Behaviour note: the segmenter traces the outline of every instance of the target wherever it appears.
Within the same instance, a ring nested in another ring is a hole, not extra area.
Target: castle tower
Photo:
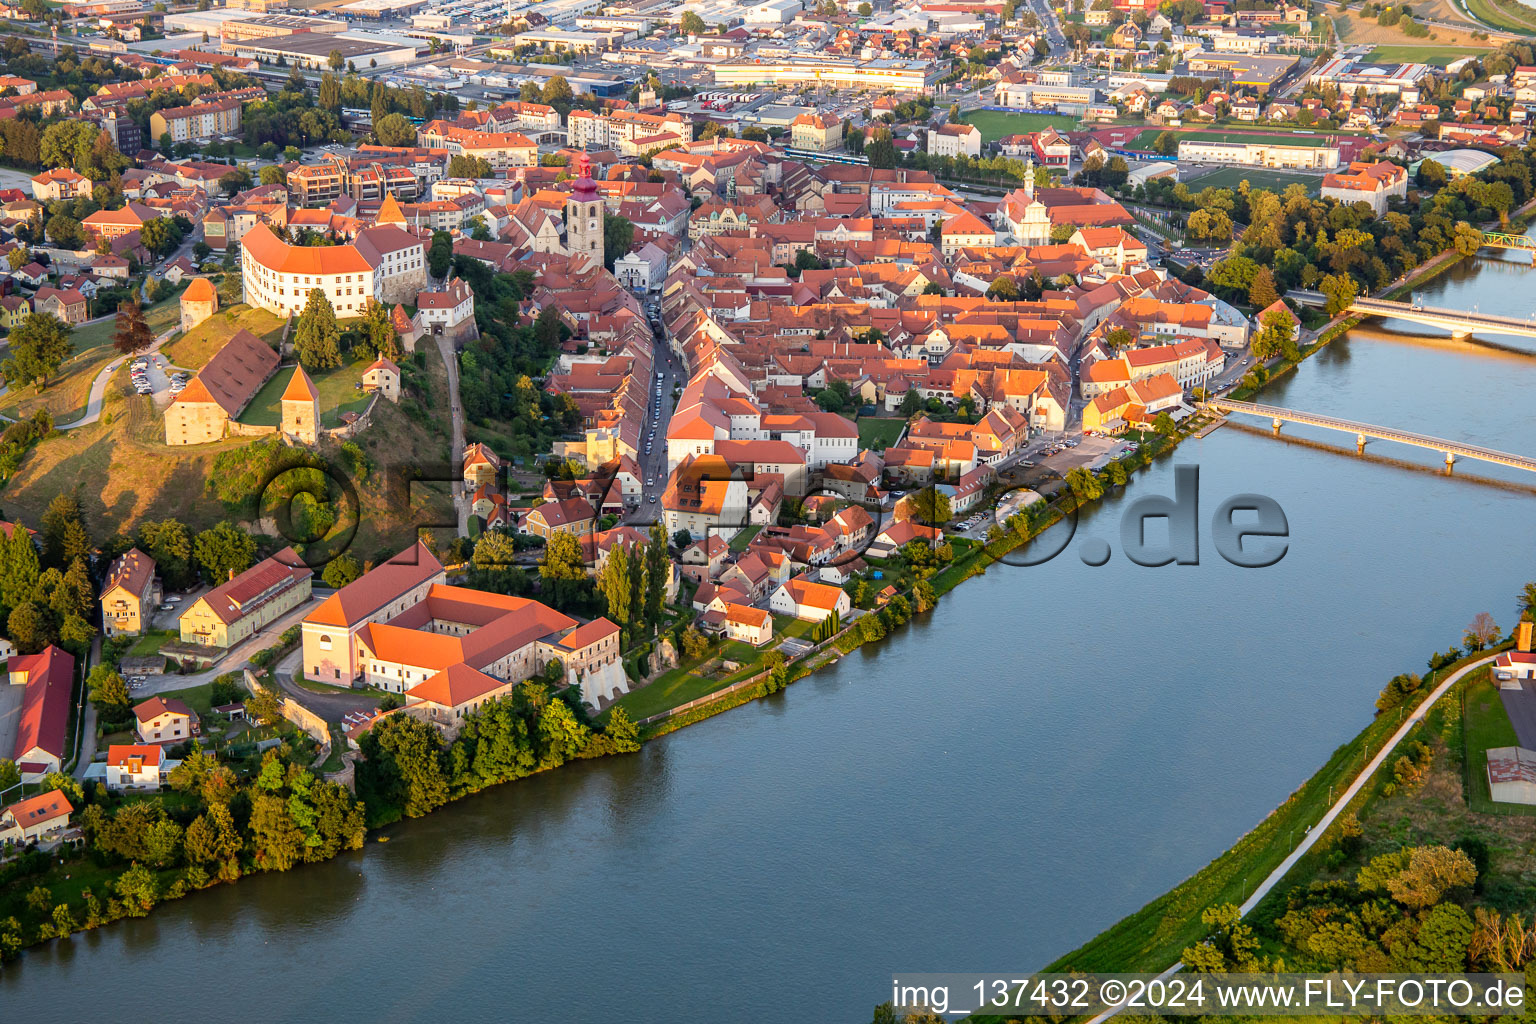
[[[1027,199],[1032,202],[1034,198],[1035,186],[1035,168],[1033,156],[1032,155],[1027,159],[1025,181],[1024,186]]]
[[[317,387],[301,366],[296,367],[281,397],[281,431],[283,435],[303,444],[317,444],[320,419],[319,397]]]
[[[604,205],[591,174],[591,161],[585,153],[578,158],[578,176],[566,205],[565,218],[567,251],[571,254],[587,254],[593,257],[600,266],[605,260],[603,229]]]

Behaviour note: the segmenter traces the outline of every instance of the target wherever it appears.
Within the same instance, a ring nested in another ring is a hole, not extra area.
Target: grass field
[[[1367,56],[1367,61],[1385,63],[1421,63],[1441,68],[1463,57],[1481,55],[1488,50],[1468,47],[1429,45],[1384,45],[1375,47]]]
[[[1237,189],[1244,179],[1254,188],[1264,188],[1280,193],[1291,184],[1299,184],[1307,188],[1310,195],[1318,195],[1323,177],[1318,176],[1256,168],[1225,167],[1216,170],[1209,174],[1188,179],[1187,183],[1192,191],[1198,191],[1208,187]]]
[[[341,415],[347,412],[362,412],[369,398],[355,387],[368,363],[363,361],[355,361],[333,370],[315,371],[309,373],[319,394],[322,426],[333,427],[339,424]],[[281,397],[295,372],[292,366],[284,366],[274,375],[255,396],[240,417],[241,422],[257,425],[278,425],[281,418]]]
[[[1523,34],[1530,34],[1536,31],[1536,11],[1523,5],[1517,0],[1466,0],[1466,6],[1473,16],[1483,23],[1496,28]]]
[[[1499,690],[1485,667],[1468,679],[1465,700],[1465,716],[1463,727],[1465,731],[1466,783],[1468,802],[1472,810],[1483,813],[1536,814],[1536,807],[1496,803],[1491,799],[1486,768],[1486,752],[1489,748],[1519,746],[1518,738],[1503,705]]]
[[[863,417],[857,421],[859,433],[859,443],[861,447],[883,449],[894,443],[907,421],[901,418],[885,418]]]
[[[1366,19],[1353,12],[1333,12],[1330,16],[1342,42],[1350,44],[1370,43],[1386,46],[1397,46],[1417,49],[1453,46],[1479,48],[1482,41],[1472,38],[1470,25],[1465,32],[1437,26],[1433,27],[1429,37],[1420,40],[1409,36],[1396,26],[1381,26],[1373,19]],[[1492,47],[1482,44],[1481,48],[1484,52]]]
[[[984,144],[1006,136],[1039,131],[1049,127],[1062,131],[1075,130],[1078,124],[1077,119],[1067,116],[1002,112],[998,111],[979,110],[962,115],[962,121],[976,126],[981,131]]]
[[[211,317],[182,336],[163,346],[163,352],[174,365],[193,370],[201,369],[226,342],[242,329],[264,338],[275,346],[281,335],[285,320],[267,311],[243,305],[236,305],[221,309]]]

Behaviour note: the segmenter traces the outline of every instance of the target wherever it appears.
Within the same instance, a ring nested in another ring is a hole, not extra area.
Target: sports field
[[[1011,135],[1039,131],[1049,127],[1061,131],[1075,130],[1078,123],[1076,119],[1069,116],[1041,114],[1013,113],[998,111],[976,110],[962,115],[961,120],[974,125],[980,130],[984,144]]]
[[[1386,64],[1401,63],[1420,63],[1442,68],[1451,63],[1464,57],[1477,56],[1488,51],[1468,47],[1425,45],[1384,45],[1375,47],[1366,57],[1367,61]]]
[[[1263,188],[1279,193],[1292,183],[1303,185],[1313,197],[1319,193],[1322,180],[1321,175],[1310,175],[1258,168],[1224,167],[1202,176],[1186,179],[1187,186],[1194,192],[1208,187],[1237,189],[1243,180],[1247,180],[1252,188]]]
[[[1337,132],[1320,132],[1313,134],[1295,134],[1287,132],[1272,132],[1268,133],[1221,130],[1195,130],[1175,133],[1179,141],[1211,142],[1240,144],[1261,143],[1317,148],[1329,145],[1329,136]],[[1152,152],[1154,142],[1164,130],[1155,128],[1143,131],[1130,141],[1127,148]]]

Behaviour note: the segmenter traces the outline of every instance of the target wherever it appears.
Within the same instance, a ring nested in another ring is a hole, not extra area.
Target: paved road
[[[637,459],[645,480],[640,506],[627,518],[633,524],[654,522],[660,515],[659,500],[667,481],[666,433],[673,408],[673,388],[687,383],[686,370],[665,339],[658,336],[654,347],[653,376],[648,384],[649,394],[645,434],[640,440],[640,452]],[[655,371],[662,374],[660,398],[656,393]],[[655,436],[654,441],[646,441],[653,431]],[[658,499],[655,504],[650,503],[652,498]],[[648,442],[651,450],[645,449]]]
[[[306,689],[293,682],[294,669],[300,668],[301,650],[296,650],[281,660],[278,664],[274,674],[280,688],[284,693],[302,706],[330,722],[340,722],[350,713],[361,711],[370,711],[379,705],[380,696],[366,691],[349,692],[342,690],[322,693]]]
[[[1325,833],[1334,820],[1343,813],[1364,786],[1393,754],[1396,747],[1423,718],[1429,709],[1448,692],[1451,687],[1468,673],[1491,662],[1497,655],[1490,655],[1460,669],[1444,679],[1401,725],[1316,824],[1308,830],[1297,847],[1267,876],[1240,907],[1241,914],[1246,916],[1277,886],[1299,859],[1304,856]],[[1121,1012],[1119,1008],[1111,1008],[1091,1019],[1088,1024],[1100,1024]],[[1183,963],[1176,963],[1159,976],[1165,978],[1181,970]]]
[[[135,704],[156,694],[190,688],[210,682],[219,675],[239,670],[249,665],[249,658],[258,651],[273,645],[284,630],[299,621],[316,607],[323,597],[318,595],[264,628],[234,648],[215,667],[202,672],[183,675],[170,674],[150,677],[139,689],[131,691]]]
[[[446,368],[450,399],[451,439],[450,458],[456,462],[462,459],[465,449],[464,415],[460,397],[457,354],[450,340],[441,336],[435,339]],[[460,536],[469,536],[469,496],[465,494],[463,481],[460,475],[455,473],[452,485],[452,495],[458,518],[458,531]]]

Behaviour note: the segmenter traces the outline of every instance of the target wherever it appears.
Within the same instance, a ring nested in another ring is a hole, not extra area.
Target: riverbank
[[[1440,681],[1473,664],[1487,659],[1491,651],[1510,646],[1506,645],[1473,653],[1428,674],[1420,702],[1379,714],[1349,742],[1339,747],[1328,761],[1275,810],[1214,861],[1176,887],[1071,952],[1042,968],[1042,972],[1160,972],[1177,963],[1183,950],[1210,932],[1200,915],[1206,908],[1223,904],[1244,905],[1262,882],[1293,855],[1298,840],[1304,839],[1334,805],[1334,794],[1343,794],[1381,754],[1383,747],[1410,717],[1426,712],[1438,698],[1433,695]],[[979,1024],[992,1018],[977,1017]]]

